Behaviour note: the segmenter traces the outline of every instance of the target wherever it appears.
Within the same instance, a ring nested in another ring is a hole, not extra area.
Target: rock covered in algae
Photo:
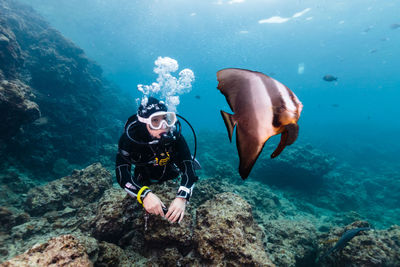
[[[267,256],[262,243],[262,231],[253,220],[251,206],[245,201],[237,195],[232,193],[222,193],[207,201],[197,208],[195,238],[197,245],[197,250],[204,261],[210,264],[225,264],[235,266],[274,266]]]
[[[278,220],[269,220],[262,224],[266,235],[265,241],[266,249],[271,260],[278,266],[312,266],[316,257],[317,249],[317,231],[312,223],[306,220],[299,221],[297,220],[280,219]]]
[[[19,80],[14,80],[10,81],[1,79],[1,73],[0,75],[0,121],[2,121],[0,128],[0,138],[10,138],[19,130],[22,125],[30,123],[34,121],[40,117],[39,105],[32,101],[33,95],[31,92],[31,88]]]
[[[186,209],[185,216],[180,224],[169,222],[160,216],[148,215],[147,228],[145,230],[144,211],[137,201],[120,189],[111,188],[105,192],[99,203],[96,214],[91,223],[92,231],[93,236],[101,240],[124,246],[128,245],[132,245],[137,248],[144,248],[157,250],[159,249],[163,250],[167,247],[176,248],[184,255],[188,253],[193,247],[192,235],[193,229],[192,209],[189,205]],[[162,185],[153,185],[152,190],[163,202],[167,207],[175,197],[177,185],[170,181]]]
[[[321,265],[336,266],[400,266],[400,226],[395,225],[385,230],[376,230],[372,229],[367,231],[363,231],[348,242],[348,243],[342,250],[335,252],[320,260]],[[363,227],[370,227],[369,223],[364,221],[357,221],[345,227],[336,227],[329,232],[328,234],[321,236],[320,249],[320,255],[322,255],[337,243],[336,242],[347,230]],[[335,242],[329,242],[333,239]]]
[[[36,245],[24,253],[13,258],[1,264],[0,265],[2,267],[41,266],[93,266],[93,263],[89,259],[84,247],[80,244],[76,238],[71,235],[64,235],[62,236],[54,237],[45,243]]]
[[[144,233],[145,245],[147,248],[158,249],[164,249],[167,247],[175,247],[183,256],[193,249],[193,231],[194,225],[192,211],[192,207],[189,203],[186,207],[184,218],[180,223],[171,223],[163,217],[150,215],[147,224],[147,229]],[[176,190],[179,186],[171,182],[167,184],[154,187],[156,193],[168,208],[176,196]]]
[[[0,232],[8,232],[15,226],[23,223],[29,220],[29,215],[25,213],[17,213],[13,212],[13,210],[6,207],[4,207],[0,206]]]
[[[123,236],[132,231],[137,230],[134,223],[136,218],[141,215],[137,211],[138,207],[135,203],[135,200],[128,195],[123,190],[114,188],[107,189],[99,202],[97,208],[96,214],[90,223],[89,229],[92,229],[92,235],[98,239],[101,240],[121,245],[124,240]]]
[[[113,266],[130,266],[134,263],[143,262],[147,261],[143,257],[133,252],[127,253],[121,248],[113,244],[96,240],[95,238],[78,233],[74,233],[74,235],[63,235],[54,237],[43,243],[38,243],[24,253],[0,264],[1,267],[13,266],[96,266],[100,267]]]
[[[43,186],[36,187],[28,191],[26,203],[26,209],[31,215],[38,216],[52,210],[63,210],[67,205],[73,208],[82,207],[100,198],[104,191],[112,185],[111,174],[99,164],[95,163],[82,170],[75,170],[71,175],[51,182]]]

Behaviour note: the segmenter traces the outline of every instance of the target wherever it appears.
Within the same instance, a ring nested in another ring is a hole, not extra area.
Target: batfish
[[[262,73],[243,69],[237,69],[231,68],[217,71],[217,78],[219,82],[218,88],[225,97],[230,107],[234,114],[229,114],[221,110],[221,114],[227,128],[230,141],[232,141],[234,127],[237,126],[236,135],[236,142],[240,160],[239,171],[242,179],[246,179],[262,150],[264,145],[270,137],[282,133],[280,142],[275,151],[271,154],[271,158],[274,158],[280,154],[287,145],[291,145],[297,138],[299,129],[298,122],[303,105],[291,90],[281,83],[274,79]]]

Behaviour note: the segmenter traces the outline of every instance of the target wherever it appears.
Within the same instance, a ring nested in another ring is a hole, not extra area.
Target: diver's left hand
[[[169,221],[173,223],[177,221],[177,219],[179,224],[182,220],[184,216],[185,209],[187,200],[184,198],[176,197],[169,207],[168,210],[167,214],[165,216],[168,220]]]

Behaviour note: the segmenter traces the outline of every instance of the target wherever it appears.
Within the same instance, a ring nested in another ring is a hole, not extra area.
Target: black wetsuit
[[[120,186],[132,196],[136,198],[139,191],[143,186],[147,186],[156,183],[160,183],[177,177],[181,174],[181,183],[176,196],[189,200],[195,183],[198,179],[195,172],[190,151],[184,137],[175,132],[176,140],[162,144],[158,143],[154,144],[147,144],[149,142],[156,140],[150,136],[145,124],[141,123],[136,120],[136,116],[132,116],[125,126],[125,131],[120,138],[119,143],[118,152],[116,158],[116,177]],[[142,200],[151,190],[146,189],[140,195]],[[131,164],[135,165],[134,174],[131,174]],[[139,144],[134,141],[138,141],[146,144]]]

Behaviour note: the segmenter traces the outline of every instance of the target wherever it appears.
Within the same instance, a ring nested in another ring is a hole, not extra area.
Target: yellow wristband
[[[137,195],[137,199],[140,204],[143,204],[141,199],[140,197],[144,190],[149,189],[149,187],[145,186],[143,186],[139,191]]]

